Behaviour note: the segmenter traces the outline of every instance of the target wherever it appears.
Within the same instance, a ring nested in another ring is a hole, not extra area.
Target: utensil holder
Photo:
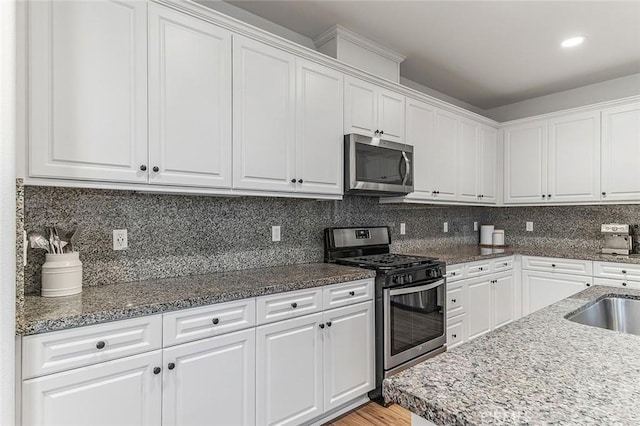
[[[41,294],[44,297],[53,297],[68,296],[82,292],[82,263],[79,259],[79,252],[70,252],[72,253],[54,254],[46,254],[46,260],[42,267]]]

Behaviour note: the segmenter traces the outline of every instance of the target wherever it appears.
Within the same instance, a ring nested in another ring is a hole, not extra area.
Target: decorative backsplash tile
[[[483,208],[455,207],[438,208],[412,205],[383,205],[375,198],[348,196],[342,201],[322,201],[280,198],[240,197],[236,198],[182,195],[148,194],[125,191],[39,187],[27,186],[25,190],[25,226],[27,230],[43,230],[45,226],[54,224],[66,229],[81,225],[84,229],[79,241],[80,257],[83,263],[84,286],[117,282],[198,274],[229,270],[323,261],[323,228],[332,226],[387,225],[391,227],[393,244],[404,244],[427,239],[436,244],[446,237],[474,244],[473,221],[480,221]],[[25,274],[25,292],[32,293],[39,291],[41,266],[44,261],[44,252],[30,249]],[[112,247],[113,229],[127,229],[129,249],[115,252]],[[271,242],[271,225],[281,225],[282,241]],[[400,221],[407,224],[407,236],[399,236]],[[449,221],[449,233],[442,232],[443,221]]]

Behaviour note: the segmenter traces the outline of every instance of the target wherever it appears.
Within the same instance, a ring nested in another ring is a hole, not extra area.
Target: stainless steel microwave
[[[391,196],[404,195],[412,192],[414,188],[413,177],[413,146],[384,140],[377,137],[371,137],[355,134],[349,134],[344,136],[345,180],[345,194],[352,194],[382,196]]]

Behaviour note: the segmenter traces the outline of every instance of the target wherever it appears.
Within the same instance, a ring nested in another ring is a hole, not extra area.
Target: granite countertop
[[[84,287],[83,292],[77,295],[57,298],[44,298],[37,295],[25,296],[24,314],[17,323],[17,334],[28,335],[159,313],[169,311],[241,299],[374,277],[376,272],[369,270],[323,263],[262,268],[194,276],[123,283],[109,285]]]
[[[574,248],[570,249],[566,249],[543,247],[519,246],[512,246],[502,249],[482,248],[477,245],[454,245],[456,246],[434,247],[429,247],[399,250],[405,254],[409,254],[436,257],[450,264],[466,263],[480,260],[514,255],[515,254],[522,255],[548,257],[574,259],[592,261],[614,262],[636,264],[640,264],[640,256],[632,257],[606,255],[599,253],[594,249]]]
[[[383,397],[436,424],[482,425],[491,424],[605,424],[640,425],[640,363],[637,358],[640,351],[640,336],[583,325],[566,320],[565,316],[607,295],[617,294],[640,300],[640,290],[621,289],[599,286],[594,286],[571,297],[558,302],[497,330],[413,367],[383,382]]]

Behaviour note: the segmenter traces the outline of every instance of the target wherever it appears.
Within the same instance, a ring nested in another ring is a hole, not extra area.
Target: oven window
[[[406,163],[401,151],[375,146],[355,143],[356,155],[356,180],[362,182],[381,183],[395,185],[403,185],[403,180],[407,173]],[[412,180],[410,175],[405,183],[412,186]],[[406,153],[410,162],[412,153]]]
[[[442,285],[433,289],[400,295],[390,296],[390,308],[391,356],[395,355],[438,337],[444,335],[444,312],[442,308],[444,297]]]

